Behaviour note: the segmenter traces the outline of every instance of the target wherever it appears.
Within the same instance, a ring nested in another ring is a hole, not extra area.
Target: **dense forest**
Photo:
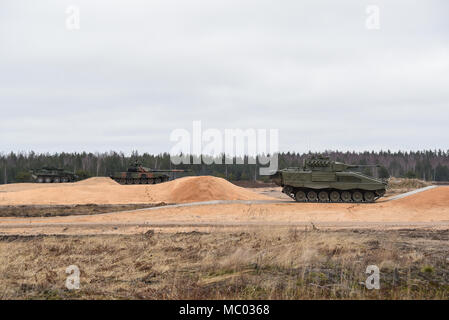
[[[212,175],[222,177],[231,180],[264,180],[268,178],[258,175],[259,164],[248,164],[248,158],[240,159],[244,164],[215,164],[173,165],[170,160],[170,155],[166,153],[155,155],[146,153],[140,154],[136,152],[129,156],[117,152],[99,153],[73,153],[39,154],[32,152],[28,153],[18,153],[0,154],[0,184],[30,181],[31,177],[29,170],[47,166],[62,168],[75,172],[82,178],[94,176],[108,176],[117,171],[126,171],[131,160],[137,160],[147,167],[157,169],[190,169],[189,175]],[[323,153],[332,159],[350,164],[377,164],[381,167],[377,169],[364,169],[364,173],[373,175],[382,178],[386,178],[390,176],[399,177],[417,178],[425,180],[442,181],[449,181],[449,151],[434,150],[412,152],[392,152],[388,151],[374,152],[346,152],[330,151]],[[300,166],[305,158],[310,157],[312,153],[303,154],[288,152],[279,154],[279,168]]]

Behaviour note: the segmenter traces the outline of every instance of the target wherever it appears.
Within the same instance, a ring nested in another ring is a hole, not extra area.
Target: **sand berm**
[[[164,183],[153,185],[121,185],[107,177],[96,177],[73,183],[51,184],[21,183],[0,186],[0,205],[23,205],[102,204],[157,203],[163,202],[168,203],[182,203],[217,200],[272,200],[274,199],[237,186],[221,178],[209,176],[196,176],[194,177],[185,177]]]

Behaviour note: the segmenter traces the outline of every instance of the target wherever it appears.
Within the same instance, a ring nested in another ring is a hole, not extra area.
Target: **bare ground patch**
[[[89,204],[81,205],[83,204],[71,205],[20,205],[0,206],[0,217],[47,217],[58,216],[81,215],[92,215],[102,213],[114,212],[132,210],[167,205],[163,203],[135,204],[122,204],[118,205],[104,204]]]

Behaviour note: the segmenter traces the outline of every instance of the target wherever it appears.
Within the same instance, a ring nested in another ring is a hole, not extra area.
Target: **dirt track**
[[[139,200],[135,195],[150,194],[154,200],[173,200],[177,197],[178,202],[209,201],[215,198],[229,200],[262,200],[279,201],[279,203],[257,203],[253,204],[241,203],[197,205],[193,204],[185,207],[163,207],[153,210],[126,211],[106,214],[40,218],[0,218],[0,233],[66,233],[68,228],[87,231],[95,233],[108,232],[117,233],[142,232],[142,228],[157,227],[171,228],[220,226],[227,227],[246,225],[250,226],[271,225],[311,225],[331,227],[358,227],[393,228],[401,226],[449,228],[449,187],[440,187],[409,196],[395,201],[370,204],[345,204],[295,203],[258,194],[230,184],[222,179],[207,177],[195,177],[196,179],[183,179],[155,186],[120,186],[113,182],[108,186],[99,181],[92,180],[85,182],[84,189],[81,183],[70,186],[62,186],[65,192],[71,188],[77,192],[64,198],[64,201],[74,201],[89,186],[96,196],[109,197],[125,202],[127,194],[134,201]],[[51,186],[47,188],[25,185],[21,189],[16,185],[13,191],[3,192],[0,196],[4,204],[9,200],[17,201],[17,196],[10,197],[15,194],[28,196],[19,199],[28,201],[33,192],[53,189],[54,193],[61,192],[61,187]],[[40,201],[49,201],[50,196]],[[78,201],[87,201],[82,196]],[[195,188],[198,183],[203,185],[199,188]]]

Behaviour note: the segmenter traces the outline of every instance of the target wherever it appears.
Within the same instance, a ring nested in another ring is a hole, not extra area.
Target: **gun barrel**
[[[148,171],[155,172],[191,172],[191,170],[174,169],[171,170],[167,169],[166,170],[162,169],[151,169]]]
[[[356,168],[371,167],[380,167],[380,165],[348,165],[348,168]]]

